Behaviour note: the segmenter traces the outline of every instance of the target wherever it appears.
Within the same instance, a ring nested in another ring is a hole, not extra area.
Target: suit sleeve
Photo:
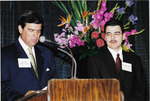
[[[2,54],[2,58],[1,73],[2,73],[1,76],[2,76],[1,79],[1,93],[3,101],[13,101],[25,95],[21,94],[12,88],[10,86],[10,69],[8,68],[11,68],[9,64],[9,60],[6,58],[7,57],[3,55],[5,54]]]
[[[135,67],[136,75],[135,73],[136,84],[135,82],[136,85],[133,97],[133,99],[132,97],[133,101],[145,101],[145,97],[146,93],[145,90],[146,92],[146,82],[143,69],[140,57],[137,56],[136,61]]]

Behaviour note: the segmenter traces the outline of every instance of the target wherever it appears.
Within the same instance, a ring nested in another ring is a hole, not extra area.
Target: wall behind
[[[59,19],[60,15],[65,16],[63,17],[67,16],[57,7],[50,1],[1,1],[1,47],[7,46],[9,44],[15,41],[18,37],[17,22],[20,15],[25,11],[31,9],[29,10],[33,10],[39,13],[44,17],[45,21],[45,28],[43,34],[45,36],[49,39],[53,40],[53,34],[59,32],[61,32],[61,28],[58,28],[57,25],[61,23]],[[130,37],[133,39],[130,39],[132,44],[133,44],[133,48],[135,51],[135,53],[141,57],[145,73],[146,78],[148,82],[147,83],[149,86],[149,1],[147,0],[142,1],[136,0],[138,1],[133,1],[135,2],[133,7],[130,8],[133,13],[133,14],[137,15],[138,19],[138,23],[135,27],[135,29],[139,31],[144,28],[146,30],[141,34],[136,36]],[[70,62],[64,62],[66,63],[61,66],[60,63],[61,62],[61,58],[56,55],[56,58],[57,66],[60,78],[69,78],[71,75],[71,67]],[[119,4],[124,5],[124,1],[122,2],[119,0],[114,1],[110,1],[108,0],[107,5],[109,12],[110,10],[109,8],[113,8],[115,6],[116,2],[119,2]],[[90,1],[89,3],[88,1],[89,8],[92,12],[95,8],[96,10],[97,2],[97,1]],[[79,65],[78,69],[79,73],[80,71],[84,71],[84,68],[80,67],[80,65]],[[83,75],[86,75],[86,72],[85,72],[81,75],[79,75],[81,78],[85,76]],[[64,54],[62,55],[62,54],[59,56],[65,56]],[[64,1],[65,4],[68,4],[66,3],[68,2]]]

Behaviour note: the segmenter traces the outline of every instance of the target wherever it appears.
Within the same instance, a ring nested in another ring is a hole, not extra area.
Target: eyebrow
[[[115,33],[122,33],[119,31],[115,31]]]
[[[104,34],[108,34],[112,32],[107,32]]]
[[[37,29],[29,28],[27,29],[30,30],[34,30],[35,31]],[[41,31],[41,29],[40,29],[36,31]]]
[[[113,33],[122,33],[120,31],[116,31]],[[106,32],[106,34],[112,33],[110,32]]]

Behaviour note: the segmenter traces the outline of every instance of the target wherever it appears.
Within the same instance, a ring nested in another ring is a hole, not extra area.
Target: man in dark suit
[[[123,41],[125,37],[123,24],[120,21],[111,19],[105,25],[104,29],[105,35],[105,39],[107,46],[102,47],[99,52],[99,53],[95,55],[90,57],[88,61],[88,68],[87,70],[88,74],[88,78],[106,78],[104,79],[111,78],[115,78],[119,80],[120,84],[120,90],[123,91],[125,101],[145,101],[145,81],[142,64],[141,63],[140,57],[131,52],[126,52],[122,50],[122,41]],[[117,56],[118,53],[120,57],[119,61],[120,65],[120,66],[117,70],[116,62],[119,60],[116,60]]]
[[[56,78],[57,76],[55,64],[52,52],[47,48],[44,47],[37,44],[42,31],[43,25],[43,19],[41,16],[34,12],[29,10],[22,14],[19,19],[18,28],[20,35],[18,39],[12,44],[2,49],[1,57],[2,57],[1,73],[2,78],[1,79],[1,87],[2,101],[5,101],[2,99],[7,98],[7,101],[13,101],[19,98],[36,90],[40,90],[47,86],[48,82],[51,78]],[[31,50],[30,52],[28,49],[29,47]]]

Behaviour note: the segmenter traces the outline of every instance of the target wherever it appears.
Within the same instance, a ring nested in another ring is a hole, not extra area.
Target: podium
[[[114,79],[53,79],[48,82],[48,93],[50,97],[50,101],[120,101],[120,96],[122,96],[120,92],[120,85],[118,80]]]
[[[48,91],[46,91],[43,93],[40,92],[40,93],[28,100],[25,101],[29,101],[124,101],[123,94],[120,90],[120,84],[118,80],[116,79],[52,79],[48,81]],[[17,101],[21,101],[21,100],[19,100]],[[47,97],[48,99],[45,98]]]

